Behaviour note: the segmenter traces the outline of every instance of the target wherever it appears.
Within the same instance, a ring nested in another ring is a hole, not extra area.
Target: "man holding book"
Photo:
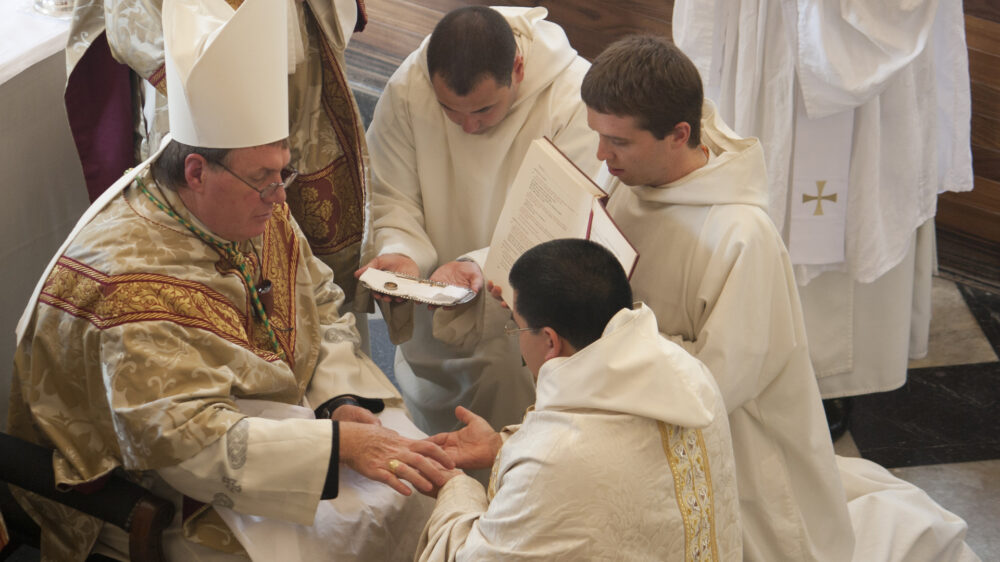
[[[787,251],[767,212],[767,183],[762,148],[756,138],[740,138],[717,116],[713,104],[703,98],[701,78],[692,62],[675,45],[660,37],[631,36],[615,43],[596,58],[582,85],[582,96],[588,107],[588,123],[600,136],[598,155],[616,178],[607,209],[642,256],[631,280],[634,293],[655,312],[660,330],[704,362],[717,381],[728,409],[734,449],[743,529],[743,551],[746,560],[830,560],[963,559],[964,522],[941,509],[921,492],[868,460],[835,458],[807,347],[801,307]]]
[[[579,86],[589,65],[570,45],[562,29],[545,20],[545,9],[466,7],[447,13],[421,47],[410,55],[391,78],[376,108],[367,136],[371,157],[375,258],[365,266],[470,285],[470,278],[480,279],[472,289],[481,289],[479,266],[458,259],[489,244],[510,184],[532,140],[546,136],[587,174],[595,174],[601,165],[594,155],[598,139],[586,124],[586,111],[579,97]],[[480,413],[497,429],[520,420],[535,396],[530,374],[522,365],[516,344],[502,334],[509,313],[492,299],[479,297],[458,312],[474,312],[476,328],[467,332],[444,320],[452,312],[432,312],[411,302],[381,302],[393,342],[397,343],[396,379],[418,426],[431,434],[455,427],[454,409],[459,403]]]
[[[489,490],[457,470],[449,471],[421,540],[417,560],[726,560],[741,560],[739,510],[730,437],[722,395],[704,364],[659,334],[653,312],[643,304],[633,309],[631,289],[617,258],[594,242],[577,239],[558,239],[533,247],[516,260],[509,275],[512,291],[509,337],[518,342],[527,365],[538,382],[537,400],[521,425],[494,432],[483,419],[460,407],[457,413],[468,425],[459,431],[431,437],[463,467],[494,467]]]

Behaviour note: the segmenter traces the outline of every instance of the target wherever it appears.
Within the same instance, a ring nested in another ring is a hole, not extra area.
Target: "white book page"
[[[578,170],[545,139],[538,139],[532,143],[510,189],[493,235],[483,277],[502,289],[502,296],[508,303],[512,293],[507,281],[510,268],[520,255],[537,244],[559,238],[582,238],[586,236],[591,206],[596,194],[604,194],[583,174]]]
[[[611,218],[604,206],[599,200],[595,199],[592,206],[592,216],[589,233],[587,239],[602,245],[612,253],[621,264],[626,274],[630,278],[639,254]]]

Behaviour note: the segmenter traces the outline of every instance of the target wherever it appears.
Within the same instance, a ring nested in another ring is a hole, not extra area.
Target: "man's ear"
[[[522,54],[518,51],[515,56],[514,64],[512,74],[512,85],[517,85],[523,80],[525,67]]]
[[[550,327],[543,327],[542,332],[546,335],[548,342],[548,347],[544,359],[546,361],[562,355],[565,345],[564,341],[555,330]]]
[[[207,160],[203,156],[196,154],[189,154],[185,157],[184,164],[184,173],[187,186],[198,193],[204,189],[205,179],[205,173],[207,172],[208,164]]]
[[[686,145],[691,135],[691,127],[689,123],[685,122],[679,122],[674,128],[669,135],[673,144],[678,147]]]

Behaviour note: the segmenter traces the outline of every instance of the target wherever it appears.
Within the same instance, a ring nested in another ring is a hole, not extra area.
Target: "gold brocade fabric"
[[[366,226],[366,210],[369,205],[367,185],[367,152],[360,115],[345,74],[342,48],[338,50],[322,31],[308,6],[301,6],[300,17],[304,20],[307,33],[306,59],[289,78],[290,120],[290,142],[292,150],[292,164],[300,171],[300,175],[288,191],[288,204],[315,254],[334,270],[334,277],[350,300],[355,293],[356,283],[353,273],[361,264],[361,250]]]
[[[223,339],[246,348],[268,361],[275,361],[278,357],[264,346],[258,345],[262,331],[251,316],[244,315],[221,295],[203,286],[166,276],[149,274],[135,274],[108,276],[84,264],[62,256],[44,286],[39,301],[89,321],[100,329],[107,329],[124,323],[163,320],[208,331]],[[279,343],[288,353],[291,342],[279,336]]]
[[[185,518],[182,525],[184,536],[192,542],[204,545],[218,551],[230,554],[241,554],[249,558],[246,551],[218,513],[209,504],[205,504]]]
[[[276,209],[263,235],[256,240],[260,261],[247,243],[247,262],[254,279],[269,278],[274,296],[271,319],[288,362],[278,359],[263,326],[253,315],[246,282],[217,249],[200,240],[152,204],[133,184],[101,211],[74,240],[45,281],[31,322],[16,352],[8,425],[10,434],[56,449],[53,460],[57,484],[70,486],[92,481],[120,466],[130,471],[151,470],[183,462],[214,441],[244,416],[236,410],[233,398],[251,398],[299,404],[318,362],[321,320],[316,305],[314,270],[306,266],[300,235],[286,207]],[[100,522],[34,497],[25,506],[42,523],[49,556],[59,560],[81,559],[90,549],[100,529]],[[195,221],[172,191],[152,189],[187,220]],[[146,172],[146,186],[154,183]]]
[[[678,506],[682,513],[685,535],[685,560],[691,562],[719,560],[715,526],[714,500],[711,473],[708,461],[709,457],[701,430],[668,425],[661,421],[657,423],[661,434],[663,448],[669,463],[673,477]]]

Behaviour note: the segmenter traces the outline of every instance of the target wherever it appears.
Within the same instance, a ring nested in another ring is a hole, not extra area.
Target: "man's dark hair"
[[[185,159],[190,154],[197,154],[203,157],[209,163],[215,165],[228,165],[228,156],[233,149],[227,148],[207,148],[188,145],[172,139],[151,167],[154,180],[160,185],[175,191],[187,185],[185,177]],[[279,146],[286,149],[289,145],[289,140],[285,138],[266,145],[267,146]]]
[[[621,39],[606,48],[594,61],[582,82],[581,97],[588,107],[601,113],[635,118],[639,127],[650,132],[655,138],[663,140],[680,122],[687,122],[692,130],[687,145],[696,149],[700,144],[700,126],[704,96],[701,78],[695,65],[678,47],[665,38],[651,35],[632,35]]]
[[[480,6],[470,6],[453,10],[444,16],[434,28],[427,49],[427,62],[430,77],[439,76],[450,90],[459,96],[466,96],[485,78],[492,77],[500,87],[510,86],[517,49],[513,32],[510,26],[501,14],[491,8]]]
[[[509,275],[509,281],[516,294],[516,311],[532,329],[550,327],[578,350],[599,339],[608,323],[622,308],[632,308],[632,292],[626,275],[619,261],[607,249],[593,242],[579,239],[558,239],[538,245],[524,253],[514,264]]]

